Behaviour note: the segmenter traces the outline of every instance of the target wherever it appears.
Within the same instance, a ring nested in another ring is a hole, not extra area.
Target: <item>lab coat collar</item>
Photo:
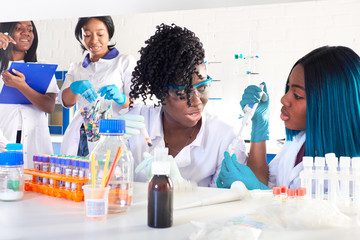
[[[155,113],[154,118],[153,117],[154,121],[153,123],[160,123],[158,124],[150,124],[154,127],[150,130],[150,135],[153,136],[152,139],[153,140],[157,138],[157,137],[161,137],[164,138],[163,128],[163,124],[162,118],[163,108],[161,107],[159,107]],[[196,139],[190,144],[187,146],[196,146],[201,147],[202,150],[204,150],[204,146],[203,137],[204,130],[206,123],[206,115],[203,111],[202,114],[202,124],[198,134],[197,135]]]
[[[202,116],[202,124],[198,134],[197,135],[195,139],[192,143],[185,147],[179,152],[175,158],[175,160],[177,163],[178,167],[185,167],[191,164],[191,149],[194,147],[200,147],[200,148],[203,152],[205,148],[203,138],[204,140],[204,134],[206,123],[206,115],[203,111]],[[156,122],[159,124],[151,124],[149,125],[154,127],[150,130],[150,136],[152,136],[152,141],[155,141],[156,138],[162,138],[163,143],[164,141],[164,137],[162,119],[162,115],[163,111],[162,107],[158,109],[157,109],[154,115],[154,123]]]
[[[119,51],[115,48],[111,49],[102,59],[104,59],[108,60],[113,59],[119,55]],[[91,61],[89,57],[89,52],[85,57],[83,61],[82,65],[85,69],[91,62]]]

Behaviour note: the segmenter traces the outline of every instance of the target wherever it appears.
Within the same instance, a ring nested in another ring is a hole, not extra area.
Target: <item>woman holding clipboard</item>
[[[51,113],[54,111],[56,96],[59,91],[55,77],[52,78],[45,94],[41,94],[33,89],[26,83],[24,74],[15,70],[7,71],[8,67],[12,64],[10,61],[17,62],[37,62],[36,52],[38,43],[38,35],[33,21],[20,21],[18,22],[8,22],[0,24],[0,90],[5,86],[15,88],[21,92],[32,104],[26,104],[7,103],[0,103],[0,129],[7,141],[11,143],[19,142],[23,144],[24,160],[24,167],[29,168],[33,167],[32,155],[45,154],[52,154],[53,152],[48,125],[48,120],[45,113]]]

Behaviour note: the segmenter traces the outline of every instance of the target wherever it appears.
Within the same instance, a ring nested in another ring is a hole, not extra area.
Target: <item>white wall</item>
[[[313,49],[325,45],[342,45],[350,47],[360,54],[360,0],[355,0],[332,1],[315,1],[221,8],[134,14],[113,16],[116,27],[115,36],[113,40],[120,52],[127,53],[139,58],[138,52],[145,42],[155,31],[155,26],[163,22],[168,24],[174,23],[194,31],[204,44],[208,62],[209,75],[222,81],[213,85],[216,97],[223,97],[222,101],[211,101],[208,108],[238,127],[240,121],[235,118],[240,112],[239,102],[243,91],[248,83],[248,79],[245,73],[248,66],[244,60],[235,60],[234,53],[248,54],[251,43],[253,55],[260,55],[255,65],[259,74],[259,81],[266,81],[271,101],[270,138],[275,139],[284,138],[284,126],[279,117],[281,105],[280,99],[284,92],[286,79],[293,64],[301,57]],[[71,62],[82,60],[81,50],[74,36],[74,29],[77,19],[71,19],[41,20],[35,21],[40,35],[39,44],[39,57],[53,63],[59,63],[59,70],[67,70]],[[210,62],[222,62],[215,64]]]

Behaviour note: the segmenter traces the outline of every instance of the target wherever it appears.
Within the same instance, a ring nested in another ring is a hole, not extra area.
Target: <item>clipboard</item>
[[[41,94],[45,94],[50,83],[54,75],[58,65],[54,64],[29,63],[18,62],[12,62],[9,68],[9,72],[14,69],[20,72],[25,75],[25,80],[28,85],[33,89]],[[0,96],[0,103],[5,104],[32,104],[18,89],[4,85],[1,91]]]

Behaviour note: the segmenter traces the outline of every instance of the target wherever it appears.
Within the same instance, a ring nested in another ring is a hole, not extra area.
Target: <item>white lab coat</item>
[[[53,150],[48,125],[48,119],[45,113],[32,104],[0,104],[0,129],[9,143],[15,143],[18,129],[22,131],[21,142],[23,144],[24,164],[24,168],[33,168],[33,155],[48,154],[53,154]],[[60,92],[54,75],[47,90],[47,93],[56,93]],[[1,90],[4,84],[2,80],[2,76],[0,76],[0,88]]]
[[[222,161],[224,157],[224,153],[232,142],[236,137],[236,131],[230,126],[223,122],[218,118],[204,111],[202,115],[202,125],[194,141],[179,152],[175,158],[176,163],[183,178],[196,182],[200,186],[211,187],[215,187],[217,178],[221,168]],[[143,153],[146,152],[153,154],[153,151],[156,146],[165,147],[164,137],[162,123],[162,107],[156,107],[138,104],[133,107],[128,114],[139,114],[144,116],[146,129],[147,129],[153,145],[152,147],[148,147],[143,135],[134,135],[129,140],[129,147],[133,155],[135,163],[135,168],[143,159]],[[239,162],[245,164],[247,157],[244,141],[240,141],[235,151]],[[146,181],[145,170],[135,175],[135,181]]]
[[[301,131],[292,141],[286,141],[283,146],[279,154],[276,155],[269,165],[269,181],[268,186],[271,188],[275,186],[286,186],[293,189],[299,188],[301,184],[299,174],[303,169],[302,161],[294,167],[295,162],[299,151],[305,141],[305,131]]]
[[[67,74],[59,95],[59,99],[63,105],[62,96],[64,89],[69,88],[72,82],[83,80],[89,80],[93,85],[96,92],[102,87],[108,85],[115,84],[124,94],[128,96],[130,89],[132,73],[136,64],[135,60],[132,56],[120,54],[114,47],[104,58],[99,59],[97,62],[88,62],[88,56],[86,56],[83,62],[75,63],[72,64]],[[77,155],[80,136],[80,129],[83,122],[83,118],[80,113],[80,110],[85,107],[91,107],[92,104],[80,96],[76,107],[76,111],[73,119],[69,125],[64,135],[60,150],[60,154],[63,154],[75,156]],[[113,116],[116,116],[127,111],[113,101],[108,101],[112,106]],[[96,146],[97,142],[88,142],[89,152]]]
[[[5,151],[6,150],[6,146],[8,143],[8,141],[4,136],[1,129],[0,130],[0,153]]]

